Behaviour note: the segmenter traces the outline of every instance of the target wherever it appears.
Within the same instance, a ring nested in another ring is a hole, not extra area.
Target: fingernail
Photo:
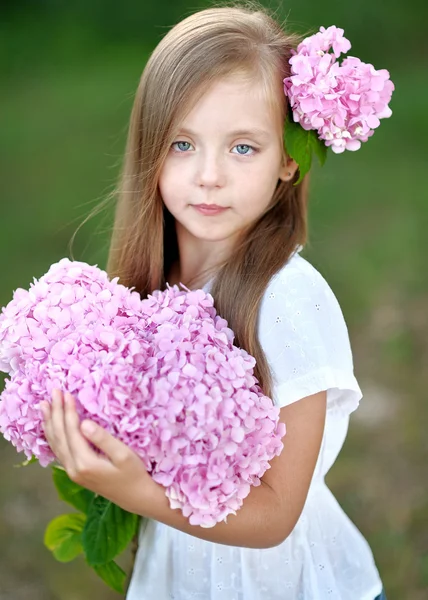
[[[94,423],[88,421],[84,421],[82,424],[82,428],[84,433],[90,435],[94,433],[96,429],[96,427]]]

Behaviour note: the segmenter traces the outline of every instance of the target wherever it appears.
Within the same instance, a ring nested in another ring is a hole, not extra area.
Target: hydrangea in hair
[[[140,456],[153,479],[163,486],[172,508],[180,508],[191,524],[211,527],[240,508],[252,485],[258,486],[273,457],[281,453],[286,426],[278,420],[279,410],[263,392],[254,374],[255,358],[233,344],[234,334],[225,320],[216,314],[212,296],[202,291],[168,285],[165,291],[156,290],[143,300],[137,292],[118,283],[118,278],[109,280],[106,272],[95,266],[65,258],[51,266],[45,275],[31,284],[28,291],[18,288],[0,315],[0,369],[11,375],[0,397],[0,430],[6,439],[29,458],[36,457],[42,466],[48,466],[55,458],[43,433],[40,400],[50,400],[53,387],[70,392],[76,398],[76,409],[81,420],[90,418],[126,444]]]
[[[297,50],[292,49],[289,61],[291,68],[291,75],[283,80],[285,93],[289,99],[294,121],[299,123],[304,130],[316,130],[318,138],[336,154],[342,153],[346,150],[355,151],[374,134],[374,130],[380,126],[380,119],[393,115],[389,105],[395,86],[387,69],[376,70],[372,64],[362,62],[358,57],[348,56],[339,63],[336,59],[343,53],[347,53],[351,47],[350,41],[344,37],[344,30],[333,25],[327,28],[323,27],[315,34],[306,38],[297,46]]]

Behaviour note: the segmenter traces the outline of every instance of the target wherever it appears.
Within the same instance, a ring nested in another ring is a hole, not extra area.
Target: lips
[[[211,210],[217,210],[222,209],[227,207],[217,206],[219,205],[214,205],[198,204],[197,207],[206,209]]]
[[[194,208],[201,214],[207,216],[214,216],[222,214],[227,210],[228,210],[228,207],[218,207],[218,205],[193,205],[193,209]]]

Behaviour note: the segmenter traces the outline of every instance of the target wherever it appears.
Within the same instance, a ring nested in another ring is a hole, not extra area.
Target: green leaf
[[[111,561],[105,564],[93,565],[92,567],[98,575],[102,578],[104,582],[108,584],[111,588],[120,593],[124,593],[125,589],[126,574],[116,562]]]
[[[83,546],[87,561],[92,566],[108,563],[116,556],[126,548],[134,536],[138,519],[138,515],[128,512],[101,496],[95,496],[91,503],[88,513],[86,523],[82,535]]]
[[[314,150],[322,166],[324,165],[327,155],[327,148],[321,139],[319,139],[315,130],[305,130],[299,123],[294,121],[291,108],[287,114],[284,132],[284,140],[287,154],[293,158],[299,166],[299,180],[292,185],[297,186],[310,169],[312,162],[312,152]]]
[[[319,139],[315,131],[312,133],[316,134],[312,137],[312,146],[314,151],[318,158],[321,165],[322,166],[324,165],[327,157],[327,152],[328,148],[323,141]]]
[[[44,539],[44,543],[47,548],[52,551],[56,559],[61,562],[68,562],[72,560],[81,553],[83,552],[82,539],[82,533],[86,519],[85,515],[78,513],[71,513],[58,516],[49,523],[45,531]]]
[[[79,485],[71,480],[64,469],[54,465],[52,474],[54,483],[61,499],[68,503],[83,513],[87,514],[91,503],[95,495],[93,492]]]
[[[25,461],[24,462],[13,465],[13,467],[18,468],[25,466],[39,461],[38,460],[35,456],[33,456],[29,459],[28,459]]]

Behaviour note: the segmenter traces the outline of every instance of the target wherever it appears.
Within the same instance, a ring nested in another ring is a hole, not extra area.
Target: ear
[[[282,163],[279,172],[278,177],[284,181],[288,181],[292,179],[299,165],[292,158],[287,156],[284,149]]]

